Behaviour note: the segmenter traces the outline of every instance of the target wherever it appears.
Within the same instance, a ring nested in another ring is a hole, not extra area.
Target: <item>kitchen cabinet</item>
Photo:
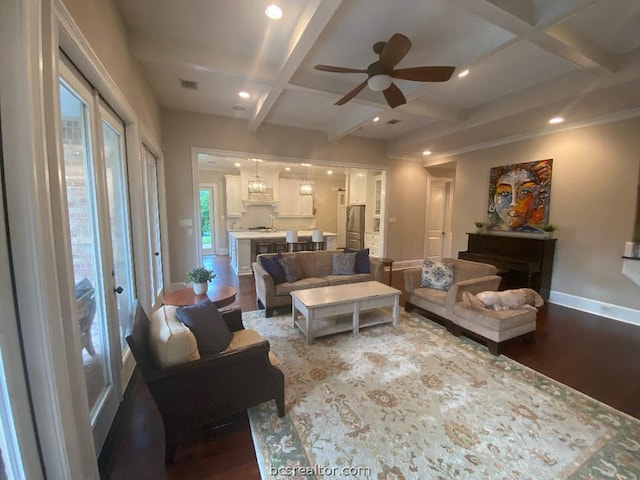
[[[367,173],[364,171],[355,170],[349,173],[349,205],[362,205],[366,204],[367,184]]]
[[[376,233],[366,232],[365,235],[364,244],[365,248],[369,248],[369,252],[370,256],[375,257],[382,257],[382,251],[380,243],[380,234]]]
[[[314,197],[311,195],[299,195],[299,185],[300,181],[295,179],[279,179],[279,186],[280,192],[278,215],[280,217],[313,217],[313,203]]]
[[[244,212],[244,207],[242,199],[241,178],[239,175],[225,175],[225,187],[226,209],[227,217],[241,217]]]

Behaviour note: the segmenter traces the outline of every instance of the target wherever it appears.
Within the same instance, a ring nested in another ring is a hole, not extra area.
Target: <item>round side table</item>
[[[202,295],[195,295],[192,287],[183,288],[164,295],[163,303],[168,305],[183,306],[195,304],[207,298],[215,304],[219,308],[229,305],[235,301],[237,291],[235,287],[226,285],[211,285],[210,283],[207,293]]]

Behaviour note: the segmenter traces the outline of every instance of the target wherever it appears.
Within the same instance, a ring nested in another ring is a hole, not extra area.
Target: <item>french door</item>
[[[71,268],[75,286],[76,316],[73,324],[79,331],[84,378],[96,453],[101,449],[122,396],[122,388],[120,379],[124,338],[131,329],[131,324],[134,290],[127,190],[124,128],[120,119],[101,101],[99,96],[63,58],[60,63],[60,82],[59,87],[64,179],[66,186],[67,227],[72,261]]]

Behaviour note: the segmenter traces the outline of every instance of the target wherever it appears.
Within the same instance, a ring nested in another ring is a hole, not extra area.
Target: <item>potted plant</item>
[[[195,295],[202,295],[207,293],[208,287],[208,282],[214,279],[216,275],[210,270],[204,267],[198,267],[188,272],[187,271],[185,283],[193,283],[193,287]]]
[[[484,229],[485,225],[485,223],[480,221],[478,221],[473,224],[475,224],[477,233],[479,233]]]
[[[550,238],[553,236],[553,232],[557,230],[556,226],[552,224],[543,224],[540,228],[543,230],[545,238]]]

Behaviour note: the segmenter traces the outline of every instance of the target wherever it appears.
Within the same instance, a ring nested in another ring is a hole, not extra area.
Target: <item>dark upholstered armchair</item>
[[[149,342],[149,321],[143,309],[138,305],[136,311],[132,333],[126,338],[146,384],[162,416],[165,433],[165,463],[173,463],[178,440],[187,433],[267,401],[275,399],[279,416],[284,416],[284,376],[281,370],[271,363],[269,357],[270,344],[265,340],[197,360],[166,368],[157,368]],[[230,332],[244,330],[240,308],[221,312]]]

